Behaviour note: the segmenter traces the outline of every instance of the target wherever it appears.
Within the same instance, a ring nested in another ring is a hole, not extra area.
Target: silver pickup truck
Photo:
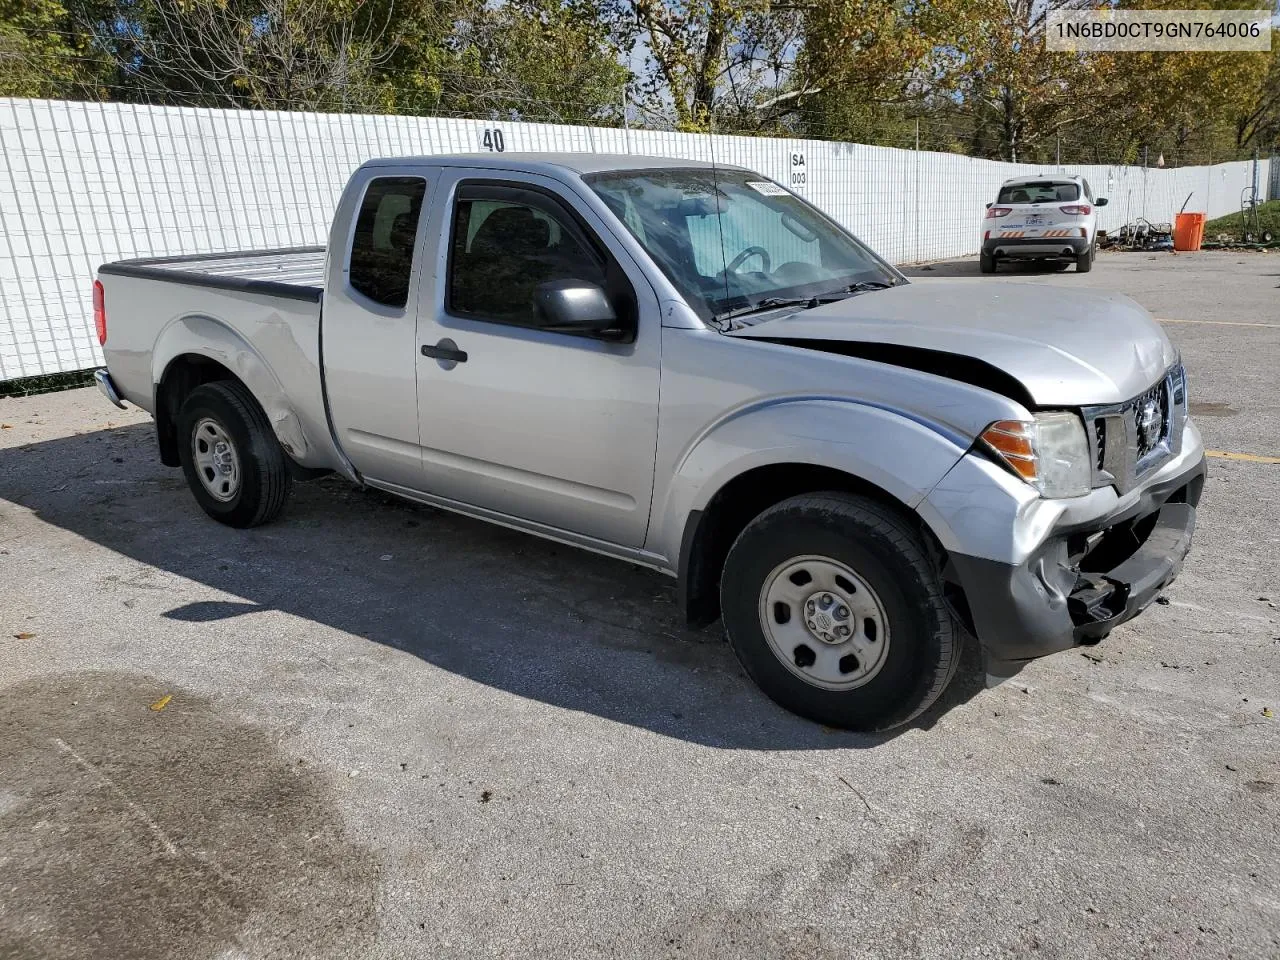
[[[1146,607],[1177,574],[1189,549],[1206,469],[1201,439],[1187,415],[1187,386],[1177,353],[1151,316],[1124,296],[975,281],[910,282],[837,224],[773,181],[744,169],[634,156],[508,154],[373,160],[354,173],[334,216],[328,247],[107,263],[95,288],[95,317],[108,365],[96,375],[109,400],[128,400],[154,414],[162,463],[182,467],[199,505],[217,521],[248,528],[280,514],[293,481],[335,470],[354,482],[650,567],[676,578],[680,601],[691,623],[722,621],[744,668],[769,696],[795,712],[833,726],[879,731],[911,721],[937,698],[955,673],[963,635],[978,638],[989,678],[1011,677],[1028,660],[1098,640]]]

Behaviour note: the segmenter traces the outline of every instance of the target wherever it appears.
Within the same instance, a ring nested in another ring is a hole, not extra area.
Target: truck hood
[[[1178,355],[1159,325],[1144,308],[1121,294],[1074,290],[1060,286],[941,280],[911,283],[772,318],[725,334],[881,360],[975,383],[1042,406],[1077,406],[1125,402],[1155,383],[1176,360]]]

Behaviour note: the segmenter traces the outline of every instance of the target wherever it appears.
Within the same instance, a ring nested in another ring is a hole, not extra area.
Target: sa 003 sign
[[[806,160],[804,152],[792,152],[789,156],[789,186],[794,190],[805,190],[808,185]]]

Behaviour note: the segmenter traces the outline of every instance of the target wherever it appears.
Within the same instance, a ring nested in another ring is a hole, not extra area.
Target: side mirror
[[[1095,206],[1100,207],[1105,207],[1108,203],[1108,199],[1100,197],[1095,200]]]
[[[985,208],[989,209],[993,206],[993,202],[988,202],[985,204]]]
[[[633,337],[620,321],[604,290],[596,284],[577,279],[550,280],[537,286],[534,292],[535,307],[542,320],[541,329],[614,341],[630,341]]]

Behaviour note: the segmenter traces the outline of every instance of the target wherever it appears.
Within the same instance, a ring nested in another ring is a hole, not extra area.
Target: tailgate
[[[1010,213],[996,221],[996,231],[993,235],[1003,239],[1012,238],[1062,238],[1070,236],[1079,236],[1083,221],[1082,216],[1064,213],[1059,203],[1034,203],[1030,204],[1010,204]]]

